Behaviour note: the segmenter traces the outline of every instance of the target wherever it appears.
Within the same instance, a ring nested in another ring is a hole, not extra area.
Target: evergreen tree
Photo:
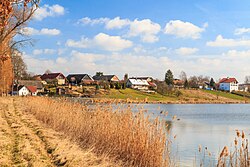
[[[215,88],[215,82],[213,78],[211,78],[209,86],[212,88]]]
[[[174,77],[172,72],[170,69],[166,72],[165,77],[165,81],[168,86],[173,85],[173,83]]]

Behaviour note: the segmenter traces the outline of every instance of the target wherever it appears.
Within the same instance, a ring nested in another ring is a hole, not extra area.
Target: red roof
[[[26,86],[28,90],[32,93],[35,93],[37,91],[37,87],[35,86]]]
[[[238,81],[234,78],[225,78],[221,79],[219,83],[230,83],[234,82],[238,83]]]
[[[55,79],[59,76],[61,76],[59,75],[63,76],[64,79],[66,77],[61,73],[50,73],[48,74],[43,74],[41,77],[42,80],[51,79]]]

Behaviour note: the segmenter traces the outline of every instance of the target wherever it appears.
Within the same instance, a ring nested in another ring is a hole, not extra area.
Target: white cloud
[[[79,41],[69,40],[66,42],[66,46],[70,47],[81,48],[86,48],[97,47],[104,50],[111,51],[120,51],[129,48],[133,46],[133,44],[131,41],[123,39],[119,36],[112,36],[102,33],[98,33],[93,39],[83,38]]]
[[[79,48],[87,48],[91,47],[91,45],[92,41],[87,38],[82,37],[80,41],[75,41],[71,39],[67,40],[66,45],[66,46],[70,47]]]
[[[94,42],[99,46],[105,50],[112,51],[118,51],[123,50],[127,48],[129,48],[134,44],[131,41],[123,39],[119,36],[110,36],[106,34],[102,33],[100,33],[94,37]]]
[[[109,29],[120,29],[124,27],[125,26],[129,25],[131,22],[129,19],[120,19],[120,17],[117,17],[113,19],[106,22],[106,28]]]
[[[137,19],[130,23],[129,37],[130,36],[140,36],[143,42],[152,43],[158,41],[158,37],[156,35],[160,32],[161,28],[161,26],[159,24],[152,22],[150,19],[138,20]]]
[[[42,30],[41,28],[40,34],[45,35],[54,35],[52,36],[59,35],[61,33],[60,30],[56,29],[52,29],[44,28]]]
[[[88,25],[93,25],[91,26],[99,24],[105,24],[106,23],[111,19],[107,18],[102,18],[92,19],[88,17],[83,17],[85,18],[79,19],[77,23],[79,24]]]
[[[224,53],[223,54],[224,57],[231,59],[247,58],[250,58],[250,50],[241,51],[233,50],[229,50],[228,52]]]
[[[237,35],[241,35],[245,33],[250,33],[250,28],[239,28],[235,29],[235,30],[234,34]]]
[[[205,29],[208,25],[209,24],[205,23],[203,28],[197,26],[189,22],[184,22],[180,20],[172,20],[166,24],[164,32],[167,34],[171,35],[175,35],[177,37],[182,38],[186,38],[199,39],[201,37],[201,33],[205,31]]]
[[[64,7],[57,4],[56,5],[48,6],[50,5],[45,5],[39,8],[38,8],[33,17],[35,20],[39,20],[40,21],[48,17],[53,17],[60,16],[65,14],[65,10]]]
[[[30,27],[26,27],[22,29],[21,32],[22,33],[25,35],[46,35],[53,36],[60,35],[61,31],[57,29],[52,29],[44,28],[40,30],[35,29],[35,28]]]
[[[180,55],[191,55],[196,53],[200,50],[197,48],[190,48],[186,47],[182,47],[180,48],[175,50],[176,53]]]
[[[56,50],[52,49],[37,49],[33,50],[33,55],[43,55],[41,54],[47,55],[51,55],[56,54]]]
[[[115,17],[114,19],[106,18],[102,18],[92,19],[88,17],[81,18],[83,19],[78,20],[78,24],[89,25],[91,25],[104,24],[106,29],[119,29],[123,28],[127,26],[129,27],[129,29],[126,35],[128,37],[134,37],[139,36],[143,42],[147,43],[151,43],[155,42],[159,40],[157,36],[161,29],[161,26],[158,24],[153,22],[149,19],[140,20],[136,19],[133,21],[132,21],[128,19],[122,19],[119,17]]]
[[[41,55],[43,52],[44,51],[40,49],[36,49],[34,50],[33,51],[33,55]]]
[[[216,47],[238,47],[242,46],[249,47],[250,45],[250,40],[244,39],[229,39],[223,38],[223,36],[221,35],[219,35],[217,36],[215,41],[211,41],[207,42],[206,46],[207,44],[207,46]]]

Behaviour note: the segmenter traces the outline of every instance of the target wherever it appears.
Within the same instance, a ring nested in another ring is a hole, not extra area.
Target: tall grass
[[[78,142],[82,147],[93,148],[93,151],[98,154],[104,154],[123,162],[124,166],[158,167],[167,166],[170,164],[167,143],[167,137],[163,123],[157,118],[154,120],[149,120],[149,116],[145,116],[144,112],[133,113],[129,107],[125,109],[119,109],[119,106],[114,112],[112,106],[104,105],[103,106],[99,105],[88,106],[77,103],[72,103],[62,99],[60,100],[56,100],[40,97],[30,97],[28,98],[23,98],[24,104],[26,107],[26,111],[31,112],[39,120],[56,130],[63,132],[70,137]]]
[[[226,146],[224,147],[219,156],[218,161],[217,167],[223,167],[227,166],[236,167],[249,167],[250,165],[250,161],[248,143],[248,139],[245,138],[245,134],[243,131],[241,132],[237,130],[236,133],[236,137],[234,141],[234,145],[232,150],[230,151],[228,147]]]

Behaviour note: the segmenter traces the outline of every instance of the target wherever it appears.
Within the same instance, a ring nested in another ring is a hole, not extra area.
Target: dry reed
[[[104,154],[123,162],[124,166],[158,167],[165,166],[169,166],[170,163],[169,158],[169,154],[167,144],[167,136],[164,128],[164,124],[157,118],[154,120],[149,120],[149,116],[145,116],[144,112],[133,113],[129,107],[122,109],[118,107],[114,110],[111,105],[102,105],[94,104],[90,106],[69,102],[64,99],[57,100],[43,97],[31,97],[27,98],[23,98],[24,103],[27,107],[26,111],[34,114],[36,118],[56,130],[63,132],[70,137],[78,142],[83,147],[90,148],[94,148],[93,151],[100,155]]]
[[[219,156],[218,159],[217,167],[223,167],[227,166],[236,167],[249,167],[250,165],[250,161],[248,145],[248,139],[245,138],[245,134],[244,131],[240,132],[239,130],[236,130],[236,137],[234,141],[234,148],[229,153],[229,150],[227,146],[224,147]]]

